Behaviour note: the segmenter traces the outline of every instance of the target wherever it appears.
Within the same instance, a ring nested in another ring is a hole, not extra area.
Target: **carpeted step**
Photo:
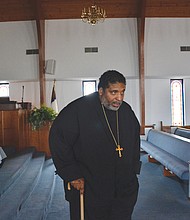
[[[0,219],[7,220],[11,220],[16,218],[24,205],[27,199],[30,195],[38,182],[39,178],[40,178],[42,169],[44,164],[45,157],[45,153],[35,153],[35,157],[30,160],[30,162],[25,170],[19,178],[19,179],[12,189],[7,192],[4,197],[0,199]]]
[[[28,148],[19,153],[13,154],[15,155],[7,158],[6,158],[3,165],[0,169],[0,198],[2,198],[4,194],[10,190],[17,181],[18,180],[20,175],[24,172],[28,165],[35,151],[35,148],[33,147],[29,147],[31,148]]]
[[[2,148],[3,150],[7,156],[7,157],[14,156],[12,155],[16,154],[16,147],[12,146],[3,146]]]
[[[53,196],[51,206],[48,211],[48,216],[47,214],[46,220],[59,220],[61,219],[66,220],[70,220],[69,205],[69,204],[65,199],[65,195],[63,187],[63,182],[61,178],[57,175],[56,174],[56,179],[55,184]]]
[[[51,159],[47,159],[49,160],[46,160],[44,165],[40,179],[34,190],[30,196],[27,200],[24,207],[21,208],[19,215],[17,219],[20,220],[34,220],[45,219],[46,214],[47,216],[47,211],[51,203],[53,191],[55,183],[55,168]]]

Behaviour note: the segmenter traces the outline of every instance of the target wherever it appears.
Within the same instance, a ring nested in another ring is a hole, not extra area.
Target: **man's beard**
[[[110,110],[117,111],[121,105],[122,103],[122,101],[120,101],[108,103],[106,99],[105,101],[105,98],[102,98],[101,102],[104,106],[106,108]],[[118,107],[113,107],[115,106],[111,105],[115,103],[119,104],[118,105]]]

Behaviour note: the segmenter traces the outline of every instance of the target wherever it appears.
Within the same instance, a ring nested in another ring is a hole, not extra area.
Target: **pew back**
[[[182,137],[184,137],[190,139],[190,129],[180,128],[176,128],[174,132],[174,134],[178,135]]]
[[[151,129],[148,134],[147,139],[148,142],[162,149],[180,159],[187,163],[189,160],[190,162],[190,139],[185,138],[174,134],[171,134],[153,129]]]

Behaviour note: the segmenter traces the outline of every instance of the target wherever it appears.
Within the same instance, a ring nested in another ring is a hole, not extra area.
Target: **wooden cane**
[[[80,217],[81,219],[79,220],[84,220],[84,194],[80,192]],[[71,190],[71,185],[69,181],[67,186],[69,191]]]
[[[80,193],[80,214],[81,220],[84,220],[84,194],[82,193]]]

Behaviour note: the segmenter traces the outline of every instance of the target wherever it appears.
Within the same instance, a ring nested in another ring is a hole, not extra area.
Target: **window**
[[[9,97],[9,83],[0,83],[0,97]]]
[[[82,82],[83,86],[82,84],[83,91],[83,94],[84,96],[94,92],[96,91],[96,81],[94,80],[90,80],[92,81],[84,81]]]
[[[183,86],[183,80],[181,79],[177,79],[173,80],[173,78],[170,82],[171,94],[171,101],[172,119],[172,125],[175,126],[183,126],[184,124],[184,103]]]

